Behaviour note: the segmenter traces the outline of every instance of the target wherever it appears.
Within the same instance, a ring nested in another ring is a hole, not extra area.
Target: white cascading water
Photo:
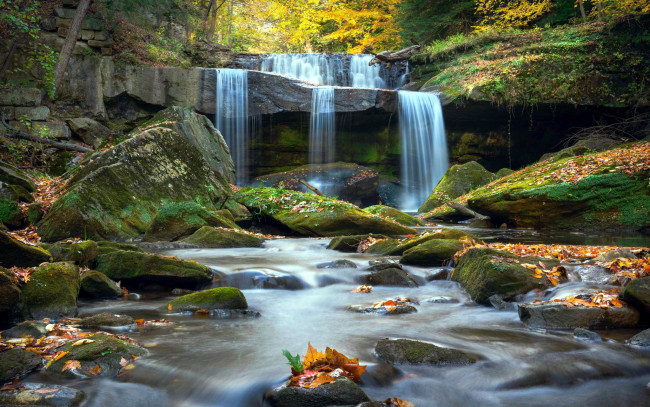
[[[386,88],[386,82],[380,75],[380,65],[376,64],[372,66],[369,65],[370,60],[374,57],[372,55],[362,54],[360,55],[353,55],[350,60],[350,69],[349,73],[350,79],[350,85],[353,87],[378,88]]]
[[[442,109],[438,95],[426,92],[398,91],[398,99],[399,123],[402,147],[401,174],[401,181],[406,189],[402,202],[403,210],[416,211],[426,199],[443,176],[448,167],[448,156]]]
[[[321,164],[333,162],[335,159],[335,118],[334,95],[334,88],[330,86],[313,87],[312,96],[309,138],[309,164]]]
[[[230,150],[236,168],[236,181],[238,185],[244,185],[248,180],[248,148],[249,140],[248,81],[247,71],[240,69],[216,69],[216,99],[215,126],[222,134]]]
[[[336,73],[342,71],[342,65],[340,60],[328,58],[326,54],[274,54],[264,58],[260,69],[265,72],[272,72],[289,76],[314,84],[327,85],[336,85]]]

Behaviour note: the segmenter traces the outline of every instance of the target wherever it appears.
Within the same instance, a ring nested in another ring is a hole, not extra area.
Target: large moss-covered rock
[[[87,343],[75,346],[76,341],[70,341],[58,349],[60,352],[70,352],[63,357],[53,362],[47,369],[48,373],[56,374],[68,377],[89,376],[97,375],[110,377],[116,375],[122,368],[120,363],[122,358],[128,361],[135,356],[141,356],[147,354],[146,349],[111,336],[102,334],[97,334],[87,337]],[[62,371],[67,361],[76,360],[80,362],[80,369]],[[94,374],[93,369],[97,369],[99,365],[99,372]]]
[[[361,281],[365,284],[383,286],[395,286],[416,287],[417,283],[413,279],[407,272],[396,266],[392,267],[388,267],[377,270],[367,275],[361,277]]]
[[[52,257],[48,251],[36,246],[31,246],[21,242],[8,235],[8,234],[0,230],[0,266],[7,267],[11,267],[15,266],[22,267],[28,267],[35,266],[44,262],[52,261]]]
[[[577,306],[567,307],[565,304],[552,303],[527,303],[519,304],[518,309],[519,316],[522,322],[527,326],[538,328],[574,328],[579,327],[593,329],[606,329],[634,327],[638,324],[640,315],[636,309],[627,306],[619,307],[606,307],[608,308]]]
[[[435,229],[415,236],[398,239],[388,239],[379,241],[367,248],[366,253],[381,255],[401,255],[406,251],[433,239],[450,239],[457,240],[463,238],[477,239],[473,235],[457,229],[445,228],[440,229]]]
[[[185,261],[133,251],[115,251],[98,256],[96,269],[114,280],[120,280],[128,284],[139,284],[152,283],[161,284],[171,287],[197,287],[207,283],[211,280],[212,272],[209,268],[195,262]]]
[[[127,251],[144,252],[143,249],[135,245],[124,243],[115,242],[107,241],[99,241],[95,243],[97,243],[98,251],[98,255],[106,254],[118,251]]]
[[[312,164],[299,167],[288,171],[261,176],[254,180],[253,185],[277,187],[281,184],[288,189],[301,192],[310,193],[309,189],[299,181],[303,180],[312,183],[327,196],[337,196],[342,200],[361,206],[366,205],[372,205],[378,203],[378,196],[377,189],[379,181],[379,174],[372,169],[355,164],[338,162],[325,164]]]
[[[294,386],[282,385],[271,390],[265,395],[265,400],[273,407],[319,407],[342,406],[354,406],[371,400],[367,394],[356,384],[352,381],[344,377],[339,377],[334,382],[328,383],[312,388],[306,388]]]
[[[578,230],[640,230],[650,227],[650,186],[647,181],[650,176],[650,142],[640,142],[626,145],[607,151],[554,160],[549,160],[532,165],[511,175],[492,182],[489,186],[480,187],[466,195],[460,203],[479,213],[489,216],[495,224],[506,223],[510,226]],[[439,208],[426,215],[430,219]]]
[[[646,315],[650,315],[650,277],[643,277],[645,278],[635,279],[629,282],[622,291],[619,296],[623,300],[634,306]]]
[[[87,267],[92,265],[98,256],[99,252],[97,243],[91,240],[86,241],[66,242],[60,242],[46,246],[48,250],[52,255],[53,261],[59,262],[64,261],[70,261],[83,267]]]
[[[241,189],[235,196],[236,200],[246,206],[252,213],[256,213],[268,220],[278,223],[299,234],[311,236],[328,236],[351,235],[366,233],[377,233],[389,235],[397,235],[414,234],[415,230],[389,220],[365,212],[356,206],[345,202],[315,195],[270,188],[254,188],[250,187]]]
[[[150,122],[135,130],[128,139],[109,150],[95,153],[82,162],[81,169],[73,175],[64,194],[58,199],[38,226],[40,234],[45,241],[55,241],[70,237],[123,240],[139,236],[147,230],[162,204],[166,202],[194,201],[210,209],[216,209],[215,202],[224,200],[231,192],[229,183],[234,182],[234,167],[224,140],[206,117],[194,113],[187,109],[172,107],[161,112]]]
[[[342,236],[334,237],[330,242],[326,248],[329,249],[344,252],[357,252],[358,247],[361,242],[370,238],[379,239],[387,239],[387,237],[383,235],[364,234],[366,235],[358,235]]]
[[[390,364],[420,364],[443,365],[450,365],[467,364],[475,362],[475,359],[461,351],[453,349],[440,347],[429,343],[406,339],[380,339],[374,349],[378,357]]]
[[[444,176],[424,203],[419,209],[419,212],[427,212],[453,199],[463,195],[471,191],[492,181],[496,178],[494,174],[488,171],[480,164],[475,161],[471,161],[464,164],[460,164],[454,165],[448,169]]]
[[[1,352],[0,353],[0,383],[4,383],[13,379],[22,377],[41,366],[41,358],[36,353],[25,350],[21,348],[14,348]]]
[[[35,187],[34,183],[28,175],[23,171],[11,165],[4,162],[0,161],[0,182],[7,185],[17,185],[23,188],[29,192],[35,192]]]
[[[518,294],[525,293],[534,289],[544,289],[551,285],[547,277],[537,278],[533,277],[533,272],[520,264],[524,263],[537,264],[541,260],[548,268],[557,265],[557,261],[534,257],[521,258],[507,252],[486,248],[472,248],[461,256],[451,279],[459,282],[476,302],[485,305],[489,304],[489,297],[496,294],[505,299],[509,299]]]
[[[375,205],[368,207],[364,208],[364,212],[365,211],[372,214],[379,215],[397,222],[403,225],[411,227],[416,226],[422,226],[426,224],[419,219],[412,216],[395,208],[383,205]]]
[[[20,209],[18,205],[18,201],[12,198],[4,196],[0,196],[0,222],[1,222],[11,229],[18,229],[24,226],[25,218],[24,214]]]
[[[71,263],[59,262],[61,263],[50,263],[37,267],[29,280],[22,289],[21,298],[24,304],[26,316],[39,320],[44,318],[57,319],[64,315],[77,316],[77,299],[80,287],[79,267]]]
[[[185,236],[189,236],[203,226],[209,226],[239,229],[232,218],[227,218],[205,208],[192,201],[184,202],[172,202],[162,205],[159,209],[157,214],[146,233],[143,239],[145,241],[172,241]]]
[[[401,260],[403,264],[426,266],[440,266],[446,261],[452,259],[455,253],[463,249],[463,243],[457,240],[445,239],[432,239],[405,251]]]
[[[260,247],[264,244],[264,239],[251,234],[229,230],[219,229],[209,226],[203,226],[190,236],[182,239],[182,242],[191,244],[199,247],[214,248],[252,247]]]
[[[196,311],[202,309],[208,310],[223,309],[245,309],[248,307],[246,299],[243,294],[238,288],[230,287],[220,287],[194,293],[188,294],[170,301],[167,306],[169,310],[177,312],[192,311]]]
[[[4,328],[12,324],[16,320],[19,315],[20,291],[11,277],[10,273],[0,267],[0,328]]]
[[[106,298],[115,298],[122,295],[122,290],[115,282],[99,271],[93,270],[89,270],[84,273],[80,281],[80,296],[90,298],[95,298],[99,299]]]

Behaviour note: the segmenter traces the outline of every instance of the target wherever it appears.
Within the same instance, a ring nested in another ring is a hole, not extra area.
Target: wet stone
[[[34,406],[71,407],[75,407],[80,405],[84,398],[84,393],[80,390],[75,389],[63,386],[32,383],[24,383],[24,390],[20,390],[4,391],[0,392],[0,405],[5,406],[20,406],[29,405]]]
[[[474,358],[461,351],[454,349],[440,347],[429,343],[406,339],[386,339],[379,340],[375,348],[375,352],[379,358],[391,364],[420,364],[443,365],[462,365],[476,362]]]
[[[28,351],[21,348],[15,348],[0,352],[0,384],[11,380],[15,378],[20,378],[35,370],[41,366],[41,358],[33,352]]]
[[[79,320],[79,325],[84,328],[95,327],[108,327],[123,326],[130,325],[134,323],[134,319],[127,315],[112,314],[106,312],[82,318],[80,322]]]
[[[46,335],[46,325],[43,323],[35,321],[25,321],[7,330],[2,332],[2,338],[17,338],[26,337],[39,338]]]
[[[590,342],[602,342],[602,338],[596,333],[592,331],[582,328],[575,328],[573,334],[574,338],[581,341]]]
[[[343,259],[340,259],[329,262],[323,263],[316,265],[316,268],[321,269],[336,269],[353,268],[357,268],[356,264],[353,262],[349,260]]]
[[[378,307],[363,305],[350,305],[347,309],[354,312],[373,314],[380,315],[391,315],[408,314],[417,312],[417,308],[412,305],[398,305],[394,307],[387,308],[382,306]]]
[[[423,300],[423,302],[441,304],[447,304],[457,303],[461,302],[457,299],[452,297],[446,296],[434,296],[436,297],[431,297]]]
[[[341,377],[333,382],[324,384],[314,388],[306,388],[282,385],[271,390],[265,395],[265,400],[273,407],[318,407],[341,406],[353,406],[363,402],[370,401],[369,396],[354,382],[344,377]]]
[[[650,329],[647,329],[643,331],[633,336],[633,337],[626,341],[629,345],[647,348],[650,348]]]

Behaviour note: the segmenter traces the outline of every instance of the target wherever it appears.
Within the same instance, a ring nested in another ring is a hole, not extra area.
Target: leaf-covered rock
[[[119,280],[127,284],[162,284],[171,288],[180,287],[194,288],[210,282],[213,272],[207,267],[195,262],[179,260],[140,252],[119,250],[98,256],[96,269],[113,280]]]
[[[245,309],[248,307],[246,299],[243,294],[239,289],[232,287],[220,287],[216,288],[185,295],[168,302],[168,309],[175,312],[194,311],[202,309],[207,310],[224,309],[228,310],[235,309]]]
[[[28,267],[35,266],[44,262],[52,261],[52,257],[48,251],[39,247],[28,245],[8,235],[8,234],[0,230],[0,266],[9,268],[14,266],[23,267]]]
[[[265,399],[272,407],[318,407],[341,406],[351,406],[371,400],[369,396],[355,383],[351,380],[344,377],[340,377],[333,382],[324,384],[314,388],[307,388],[292,386],[282,385],[273,389],[266,393]]]
[[[226,143],[207,118],[182,108],[172,107],[161,112],[150,122],[135,130],[128,139],[109,150],[97,152],[83,161],[80,170],[73,175],[63,195],[58,199],[38,226],[40,234],[45,241],[55,241],[70,237],[79,237],[100,240],[104,239],[123,240],[139,236],[147,230],[162,204],[169,202],[194,201],[210,209],[215,209],[215,202],[224,200],[231,192],[229,183],[234,181],[234,169]]]
[[[58,319],[65,315],[72,316],[77,316],[77,301],[80,285],[79,267],[70,263],[50,263],[37,267],[29,280],[22,289],[21,298],[24,305],[24,311],[27,317],[38,320],[45,318]]]
[[[364,233],[376,233],[390,235],[397,235],[414,234],[415,230],[404,226],[396,222],[372,215],[349,203],[315,195],[270,188],[254,188],[250,187],[241,189],[235,196],[236,200],[247,207],[254,214],[282,225],[298,234],[310,236],[327,236],[356,235]]]
[[[451,200],[467,193],[496,179],[495,175],[487,170],[480,164],[475,161],[471,161],[464,164],[457,164],[450,167],[446,172],[431,194],[419,209],[419,212],[427,212]]]

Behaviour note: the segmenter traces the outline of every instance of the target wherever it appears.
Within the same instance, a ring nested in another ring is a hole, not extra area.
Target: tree
[[[63,78],[66,69],[73,51],[76,44],[77,37],[81,28],[82,23],[92,0],[80,0],[79,4],[74,15],[73,20],[68,30],[63,47],[60,53],[60,56],[55,69],[55,88],[58,88]]]
[[[521,28],[528,27],[551,11],[553,5],[551,0],[476,0],[476,13],[480,19],[475,29],[482,30],[490,28]]]
[[[475,23],[475,5],[474,0],[402,0],[398,5],[398,12],[396,19],[402,31],[402,38],[413,38],[422,43],[426,43],[460,33],[468,34]]]

